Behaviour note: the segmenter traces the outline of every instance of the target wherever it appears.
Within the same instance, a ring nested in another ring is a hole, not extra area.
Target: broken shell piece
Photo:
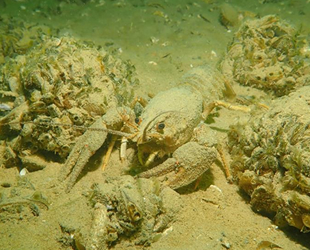
[[[240,22],[239,15],[238,11],[236,10],[234,6],[230,5],[231,4],[224,3],[221,7],[220,17],[219,20],[222,25],[227,28],[229,27],[233,27],[237,26]]]
[[[150,39],[152,43],[153,44],[157,44],[159,41],[159,39],[155,37],[151,37]]]
[[[309,228],[310,228],[310,214],[308,213],[304,214],[302,216],[302,221],[305,226]]]
[[[148,63],[155,66],[158,64],[154,61],[149,61]]]
[[[9,111],[13,109],[8,105],[4,103],[1,103],[0,106],[0,111]]]
[[[25,176],[28,172],[29,171],[25,168],[21,169],[21,171],[19,173],[20,176]]]

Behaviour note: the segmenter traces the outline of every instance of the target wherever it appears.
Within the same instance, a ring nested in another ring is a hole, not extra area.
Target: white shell
[[[25,176],[28,172],[29,171],[25,168],[21,169],[21,170],[19,174],[21,176]]]

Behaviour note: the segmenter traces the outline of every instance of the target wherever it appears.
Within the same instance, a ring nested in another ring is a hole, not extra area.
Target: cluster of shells
[[[83,245],[87,249],[108,249],[106,247],[119,243],[122,238],[126,237],[136,245],[147,246],[160,238],[173,221],[176,213],[180,210],[180,196],[170,188],[162,188],[157,180],[145,179],[135,179],[130,176],[122,176],[114,178],[107,178],[106,183],[95,184],[90,196],[90,200],[94,207],[94,215],[92,227],[88,234],[82,235],[76,239],[79,245]]]
[[[5,160],[4,164],[15,163],[20,160],[26,165],[30,156],[41,155],[50,155],[53,160],[62,161],[66,159],[77,139],[84,132],[71,126],[75,125],[87,127],[106,112],[111,107],[126,105],[133,97],[133,91],[138,82],[135,76],[135,70],[132,64],[117,59],[110,53],[89,43],[78,41],[72,38],[65,37],[59,38],[46,37],[44,41],[30,49],[26,54],[17,56],[8,60],[1,69],[0,89],[1,105],[6,108],[0,121],[2,125],[1,136],[6,142],[6,146],[4,150]]]
[[[299,87],[307,84],[310,80],[309,46],[305,38],[295,29],[287,23],[274,16],[270,15],[259,19],[252,19],[244,22],[234,36],[234,38],[222,63],[222,71],[228,80],[244,85],[262,89],[277,96],[282,96],[287,94]]]
[[[260,114],[253,114],[248,121],[232,126],[229,133],[229,147],[232,159],[232,175],[239,186],[250,198],[250,202],[253,209],[274,219],[275,223],[282,227],[289,225],[297,228],[304,232],[310,232],[310,149],[309,145],[310,137],[310,86],[305,86],[310,80],[310,69],[307,54],[307,44],[297,32],[292,27],[273,16],[267,16],[260,19],[251,20],[244,23],[236,34],[233,42],[226,57],[222,64],[226,76],[241,84],[262,89],[274,96],[274,100],[271,104],[268,111],[264,111]],[[227,70],[231,70],[230,74]]]
[[[262,89],[279,97],[265,113],[251,117],[247,123],[232,126],[229,133],[229,145],[232,161],[233,177],[243,191],[250,196],[253,209],[275,218],[276,223],[281,226],[289,225],[297,228],[304,232],[310,232],[310,87],[306,86],[310,79],[310,69],[308,55],[308,44],[294,28],[274,16],[268,16],[244,22],[236,34],[222,63],[221,70],[228,81]],[[0,152],[3,156],[1,164],[7,167],[22,163],[23,167],[37,169],[46,165],[44,160],[65,161],[79,137],[84,131],[75,126],[88,127],[111,108],[130,104],[134,96],[134,90],[138,83],[133,65],[115,58],[113,53],[97,47],[91,43],[83,42],[67,37],[58,38],[44,35],[42,30],[23,24],[19,26],[23,32],[0,31],[1,42],[0,55],[0,105],[0,137],[2,141],[0,145]],[[94,221],[90,232],[76,239],[77,244],[93,249],[99,249],[117,244],[125,237],[140,245],[146,246],[157,240],[168,228],[178,210],[179,198],[170,188],[161,189],[154,180],[134,179],[130,176],[123,176],[95,186],[91,192],[90,201],[94,209]],[[211,79],[209,68],[200,67],[184,76],[184,81],[190,83],[193,87],[200,86],[201,79]],[[207,100],[216,95],[212,84],[204,87]],[[27,42],[27,31],[31,33],[36,32],[38,40]],[[212,77],[211,83],[224,82],[215,73]]]
[[[273,217],[276,223],[280,226],[284,226],[289,225],[297,228],[304,232],[309,232],[310,228],[310,133],[310,87],[306,86],[293,93],[285,97],[276,100],[271,109],[263,115],[253,118],[245,125],[238,125],[232,126],[229,135],[229,144],[233,160],[232,165],[233,175],[239,186],[244,192],[250,196],[252,208],[256,211]]]
[[[43,41],[45,36],[49,36],[55,33],[48,27],[44,25],[38,25],[29,23],[16,19],[7,17],[9,16],[2,15],[0,18],[0,65],[5,63],[5,59],[21,54],[25,54],[30,48],[39,43]]]

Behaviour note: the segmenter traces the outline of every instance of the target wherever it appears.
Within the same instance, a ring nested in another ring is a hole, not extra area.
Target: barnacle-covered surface
[[[301,35],[299,31],[284,21],[272,15],[268,15],[259,19],[248,20],[242,24],[239,30],[235,33],[233,41],[229,47],[228,52],[223,61],[221,67],[228,80],[239,83],[243,85],[255,87],[272,93],[277,96],[282,96],[289,93],[298,87],[308,84],[310,77],[309,44],[307,43],[306,38]]]
[[[309,232],[310,228],[310,146],[310,87],[306,86],[293,93],[276,101],[269,111],[257,118],[252,118],[247,125],[238,125],[232,126],[229,136],[229,143],[233,160],[232,164],[233,174],[240,188],[246,192],[251,198],[251,205],[254,210],[273,217],[276,223],[281,226],[289,225],[297,228],[304,232]]]
[[[6,167],[14,159],[22,159],[26,156],[49,152],[57,156],[61,161],[66,158],[78,137],[83,131],[67,126],[52,126],[53,123],[88,126],[92,124],[95,119],[103,115],[111,107],[128,104],[134,95],[133,90],[137,82],[134,76],[134,67],[128,62],[123,62],[101,48],[96,48],[93,44],[79,41],[67,37],[57,38],[51,38],[47,37],[44,42],[36,46],[26,54],[18,56],[8,61],[1,69],[2,78],[0,87],[1,103],[8,105],[12,110],[5,113],[1,120],[1,124],[17,122],[2,127],[1,137],[6,140]]]
[[[28,23],[16,18],[9,17],[3,14],[0,18],[0,65],[4,63],[6,57],[11,57],[20,54],[24,54],[33,46],[43,41],[44,37],[56,33],[52,29],[44,25],[40,25],[31,23]]]
[[[170,188],[163,188],[159,186],[159,182],[147,179],[135,179],[130,176],[124,176],[120,177],[112,178],[107,179],[107,183],[95,184],[91,193],[90,200],[94,207],[94,215],[92,228],[89,235],[84,237],[85,245],[87,249],[107,249],[104,248],[119,243],[124,240],[134,241],[135,245],[147,246],[160,238],[165,231],[175,219],[174,216],[180,209],[180,196]]]

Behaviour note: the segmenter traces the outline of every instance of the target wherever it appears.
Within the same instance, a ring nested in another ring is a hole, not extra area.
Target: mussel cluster
[[[55,35],[56,33],[55,31],[44,25],[40,25],[31,23],[27,23],[23,21],[14,18],[10,18],[4,15],[0,16],[0,65],[5,63],[5,58],[13,57],[20,54],[25,54],[30,48],[39,43],[43,41],[45,36]]]
[[[287,23],[275,16],[271,15],[256,19],[252,19],[244,22],[236,33],[226,55],[221,64],[222,71],[228,80],[232,82],[265,90],[267,92],[271,93],[276,96],[282,96],[291,92],[301,86],[308,85],[310,78],[309,44],[300,32]]]
[[[89,237],[82,240],[85,244],[86,248],[92,246],[92,249],[106,249],[102,246],[110,246],[119,243],[122,239],[126,238],[134,242],[135,245],[147,246],[161,237],[165,231],[175,219],[175,215],[180,209],[180,196],[169,187],[161,188],[157,180],[143,179],[135,179],[130,176],[122,176],[114,178],[108,178],[106,183],[95,184],[90,195],[90,201],[95,210],[92,228]]]
[[[297,228],[304,232],[310,232],[310,86],[305,86],[287,96],[277,99],[269,110],[265,113],[256,117],[252,117],[247,124],[240,124],[232,126],[229,135],[229,145],[232,157],[232,165],[233,175],[240,188],[249,196],[251,205],[254,210],[261,213],[272,217],[279,226],[284,226],[289,225]]]
[[[89,42],[83,42],[67,37],[56,38],[52,37],[45,37],[44,41],[31,48],[26,54],[17,56],[9,60],[1,67],[0,92],[2,107],[8,107],[0,120],[1,126],[1,137],[6,141],[4,153],[7,167],[13,160],[21,160],[26,156],[40,155],[56,157],[57,161],[65,160],[82,131],[72,127],[72,125],[78,125],[86,128],[111,107],[126,105],[130,102],[134,94],[134,89],[138,82],[135,76],[135,67],[129,62],[125,62],[114,57],[113,53],[97,47]]]

